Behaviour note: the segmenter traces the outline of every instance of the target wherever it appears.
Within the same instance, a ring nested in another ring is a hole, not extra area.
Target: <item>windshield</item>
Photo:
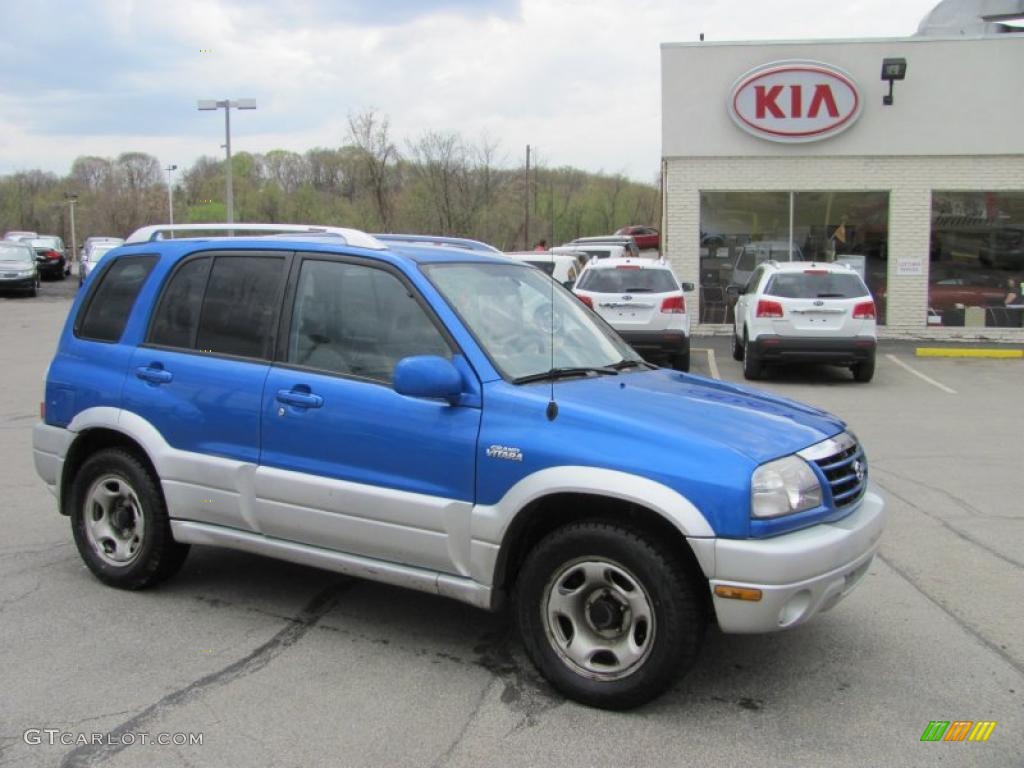
[[[599,368],[614,365],[625,360],[641,362],[641,358],[607,326],[571,294],[542,272],[529,266],[491,263],[447,263],[424,265],[422,269],[455,311],[502,375],[513,380],[546,372],[554,368]],[[552,358],[552,337],[554,341],[554,354]]]
[[[869,295],[867,288],[857,275],[823,272],[805,272],[803,273],[780,273],[771,278],[765,290],[765,294],[786,298],[810,299],[815,298],[856,298]]]
[[[583,272],[576,289],[599,293],[662,293],[678,291],[679,287],[669,270],[621,267],[613,268],[590,269]]]
[[[34,253],[27,247],[18,245],[14,245],[7,243],[0,243],[0,261],[7,262],[22,262],[34,264]]]

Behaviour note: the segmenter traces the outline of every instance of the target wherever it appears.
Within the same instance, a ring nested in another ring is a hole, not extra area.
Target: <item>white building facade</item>
[[[701,285],[693,315],[706,331],[721,330],[733,321],[726,286],[739,280],[760,259],[793,256],[813,260],[845,260],[861,271],[876,301],[881,336],[1024,341],[1024,82],[1024,35],[1006,34],[955,38],[921,37],[857,41],[663,44],[662,50],[663,249],[681,278]],[[883,60],[905,61],[905,78],[892,82],[892,104],[882,104],[891,84],[882,80]]]

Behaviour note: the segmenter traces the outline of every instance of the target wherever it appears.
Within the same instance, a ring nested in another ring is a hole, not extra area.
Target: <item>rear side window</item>
[[[189,348],[194,346],[199,320],[199,316],[211,261],[207,256],[189,261],[177,269],[164,292],[157,310],[150,335],[149,342],[156,345]]]
[[[99,282],[87,300],[75,329],[76,335],[82,338],[100,341],[115,342],[120,339],[137,296],[158,259],[155,255],[124,257],[116,260],[101,274]]]
[[[681,290],[670,271],[661,269],[615,268],[613,269],[593,269],[585,271],[576,289],[600,293],[663,293]]]
[[[196,347],[201,351],[246,357],[270,358],[272,325],[276,317],[284,275],[285,259],[259,256],[224,256],[216,259],[213,265],[201,311]]]
[[[213,255],[190,259],[177,268],[164,289],[150,328],[148,343],[161,346],[198,350],[203,352],[263,359],[270,359],[276,320],[285,277],[286,260],[283,255],[247,255]]]
[[[812,299],[817,298],[841,298],[846,299],[864,297],[870,293],[858,275],[826,272],[805,272],[801,273],[778,273],[770,279],[765,290],[766,294],[784,298]]]

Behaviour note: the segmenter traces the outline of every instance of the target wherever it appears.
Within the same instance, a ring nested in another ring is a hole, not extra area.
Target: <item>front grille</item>
[[[866,457],[857,441],[846,432],[800,452],[801,456],[817,465],[827,479],[835,505],[840,510],[845,509],[859,501],[866,491],[868,479],[868,469]]]

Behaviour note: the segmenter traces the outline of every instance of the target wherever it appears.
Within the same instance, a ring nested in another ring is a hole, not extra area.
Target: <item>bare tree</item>
[[[380,116],[372,109],[356,115],[350,115],[348,121],[349,127],[348,142],[357,148],[362,171],[370,187],[377,215],[383,230],[390,231],[393,223],[396,166],[400,158],[397,148],[390,139],[388,117]]]

